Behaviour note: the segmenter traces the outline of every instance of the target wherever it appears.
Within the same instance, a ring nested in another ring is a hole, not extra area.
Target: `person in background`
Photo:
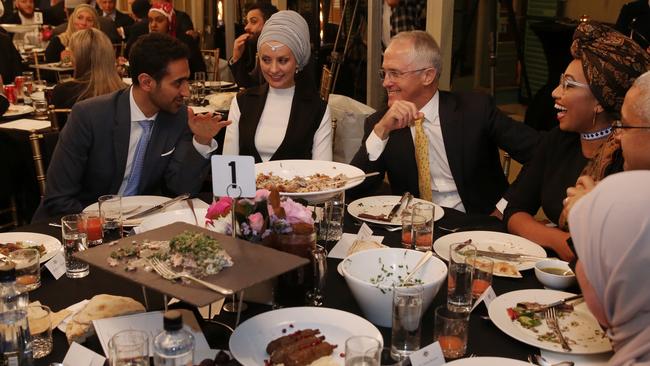
[[[210,156],[217,146],[213,137],[230,122],[222,121],[220,116],[196,115],[184,105],[184,99],[189,97],[189,69],[187,47],[181,42],[163,33],[151,33],[140,38],[134,45],[129,56],[132,87],[79,102],[75,104],[65,127],[62,131],[48,169],[46,191],[41,203],[33,218],[36,222],[58,215],[81,212],[87,205],[96,201],[99,196],[107,194],[119,194],[123,196],[161,194],[174,196],[184,193],[198,193],[209,170]]]
[[[311,54],[309,32],[305,19],[295,11],[280,11],[271,16],[267,21],[257,41],[257,49],[260,70],[267,83],[246,90],[233,99],[229,111],[229,118],[233,123],[226,130],[223,153],[229,155],[252,155],[257,162],[273,160],[294,159],[332,160],[332,131],[329,107],[302,77],[303,69],[307,64]]]
[[[234,78],[238,86],[247,88],[259,85],[264,82],[264,78],[256,67],[257,41],[265,23],[270,17],[279,10],[273,5],[263,2],[256,2],[250,6],[246,14],[244,33],[235,39],[232,56],[228,62]]]
[[[135,22],[128,14],[123,13],[116,9],[116,0],[98,0],[97,3],[101,10],[100,16],[109,19],[114,22],[117,29],[123,39],[126,39],[126,32],[128,28]]]
[[[650,70],[637,78],[625,97],[621,111],[621,119],[614,122],[614,135],[620,145],[624,161],[623,170],[650,170]],[[577,181],[576,186],[567,189],[567,197],[564,201],[564,210],[568,213],[576,202],[596,187],[596,182],[589,176],[581,176]]]
[[[187,45],[190,52],[189,62],[190,64],[191,78],[193,78],[196,72],[206,72],[206,66],[197,43],[188,35],[175,33],[177,28],[176,23],[177,20],[175,11],[170,3],[160,2],[151,6],[148,15],[148,25],[150,33],[156,32],[168,34],[175,38],[177,38]]]
[[[151,7],[149,0],[135,0],[131,6],[132,14],[134,19],[134,23],[128,28],[126,32],[127,42],[127,46],[126,50],[125,55],[128,55],[131,46],[135,41],[139,37],[144,34],[147,34],[149,30],[148,27],[148,18],[147,20],[148,13]]]
[[[48,17],[56,19],[63,16],[63,23],[46,23],[54,25],[58,24],[53,30],[53,35],[58,35],[66,31],[67,27],[67,22],[76,6],[83,4],[90,5],[92,9],[97,13],[96,19],[97,27],[107,35],[113,44],[120,43],[122,39],[120,34],[118,33],[116,25],[111,19],[98,16],[100,11],[90,4],[88,0],[65,0],[56,4],[49,8],[44,16],[47,20]],[[48,16],[47,12],[51,13]]]
[[[369,172],[381,172],[378,176],[368,178],[360,185],[349,191],[351,196],[373,195],[383,182],[386,172],[393,194],[400,195],[408,191],[416,197],[472,214],[501,215],[496,206],[508,188],[508,182],[503,173],[498,148],[505,150],[516,160],[525,163],[531,158],[539,136],[532,128],[511,119],[499,111],[488,96],[477,93],[450,93],[438,90],[442,61],[441,49],[431,35],[423,31],[399,32],[391,41],[386,49],[380,75],[388,95],[387,106],[366,119],[363,143],[350,164]]]
[[[608,366],[650,365],[650,292],[646,291],[644,285],[650,265],[650,198],[650,170],[625,172],[612,175],[603,180],[595,189],[576,204],[569,214],[570,231],[578,259],[575,270],[576,276],[586,303],[590,311],[604,328],[615,353],[607,362]]]
[[[173,4],[171,0],[151,0],[151,5],[154,6],[161,4],[166,4],[171,5],[173,9],[176,16],[175,34],[181,39],[183,39],[181,35],[191,37],[193,40],[198,41],[199,35],[194,29],[193,23],[191,17],[187,13],[177,9],[173,8]]]
[[[99,30],[94,28],[77,31],[72,35],[69,43],[74,65],[74,72],[73,79],[57,84],[52,93],[52,103],[57,108],[71,108],[77,102],[93,97],[110,93],[126,87],[117,72],[115,64],[115,53],[108,37]]]
[[[8,83],[13,82],[15,76],[20,75],[24,69],[21,56],[19,52],[16,48],[11,39],[7,34],[0,32],[0,76]]]
[[[650,51],[650,5],[648,0],[636,0],[623,5],[618,16],[615,27],[618,31],[631,38],[639,44],[643,48]]]
[[[384,29],[386,29],[386,18],[388,18],[390,37],[396,36],[399,32],[417,30],[425,30],[426,26],[426,0],[384,0],[384,10],[383,14],[384,20]],[[383,44],[388,44],[385,40]]]
[[[69,44],[70,39],[73,34],[78,31],[90,28],[98,28],[97,13],[90,5],[82,4],[76,7],[72,13],[68,21],[66,31],[52,38],[45,51],[45,57],[47,62],[57,62],[62,60],[62,53],[69,54],[69,50],[66,50]]]
[[[596,22],[586,22],[577,27],[571,49],[574,58],[560,79],[560,85],[551,93],[555,100],[559,125],[545,136],[537,150],[534,158],[522,171],[514,184],[514,189],[504,217],[509,232],[522,236],[552,250],[562,259],[571,260],[574,255],[566,241],[569,237],[563,206],[567,188],[573,186],[580,175],[587,175],[597,182],[607,175],[623,170],[619,144],[611,133],[612,122],[619,118],[625,94],[636,78],[650,68],[650,56],[638,44],[611,28]],[[549,220],[559,227],[551,227],[533,218],[541,206]]]
[[[14,24],[19,24],[26,25],[37,24],[34,16],[36,11],[35,6],[33,0],[15,0],[14,5],[16,11],[10,14],[7,14],[3,20],[3,23]]]

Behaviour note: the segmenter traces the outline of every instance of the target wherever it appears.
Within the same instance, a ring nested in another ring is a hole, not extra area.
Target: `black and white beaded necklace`
[[[590,141],[592,140],[596,140],[604,138],[608,136],[612,133],[612,128],[613,127],[609,126],[601,130],[595,132],[585,133],[581,133],[581,139],[584,140]]]

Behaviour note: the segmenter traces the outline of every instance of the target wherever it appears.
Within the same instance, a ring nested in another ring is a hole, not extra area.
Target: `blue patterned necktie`
[[[145,155],[153,127],[153,120],[143,120],[138,122],[143,130],[135,151],[130,174],[126,187],[123,193],[123,196],[131,196],[139,194],[139,187]]]

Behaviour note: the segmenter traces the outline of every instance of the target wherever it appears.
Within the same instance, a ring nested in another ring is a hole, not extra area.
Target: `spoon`
[[[533,364],[535,364],[541,366],[574,366],[574,362],[568,361],[564,361],[557,363],[553,364],[548,361],[540,355],[534,354],[528,356],[528,361]]]
[[[406,276],[402,281],[402,285],[408,283],[408,280],[426,263],[433,255],[432,251],[428,250],[424,255],[418,262],[414,268],[409,275]]]

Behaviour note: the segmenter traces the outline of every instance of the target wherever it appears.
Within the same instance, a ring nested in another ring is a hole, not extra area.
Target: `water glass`
[[[103,240],[103,232],[101,215],[98,210],[83,213],[83,231],[87,234],[87,239],[88,247],[96,246],[102,244]]]
[[[38,120],[47,120],[48,118],[48,104],[47,100],[41,99],[35,99],[37,100],[33,100],[34,114],[34,118]]]
[[[435,205],[427,202],[416,203],[412,208],[412,218],[420,218],[416,220],[413,219],[412,231],[411,235],[412,239],[412,243],[414,243],[414,249],[421,251],[425,251],[432,250],[433,244],[435,209]]]
[[[337,241],[341,239],[343,231],[343,221],[346,209],[345,204],[345,195],[343,191],[324,203],[323,217],[320,223],[320,240],[325,241]]]
[[[311,258],[314,278],[313,283],[313,288],[307,292],[307,306],[322,306],[324,297],[327,275],[327,251],[322,245],[317,245],[314,249],[311,250]]]
[[[109,366],[149,366],[149,340],[146,332],[137,330],[123,330],[113,335],[109,341],[108,346]]]
[[[51,353],[53,346],[52,332],[51,315],[52,313],[49,307],[42,305],[30,305],[27,310],[27,318],[32,338],[32,344],[33,358],[38,359],[44,357]]]
[[[401,361],[407,358],[410,353],[419,349],[421,340],[421,321],[423,302],[423,288],[420,284],[406,287],[394,287],[393,290],[391,357],[397,361]]]
[[[345,366],[380,366],[381,353],[382,349],[380,341],[375,338],[367,336],[352,336],[345,341]]]
[[[493,272],[494,266],[494,261],[489,258],[477,258],[473,262],[474,272],[472,286],[472,296],[474,300],[478,299],[492,283]]]
[[[467,346],[469,322],[469,313],[462,313],[451,311],[446,306],[442,305],[435,309],[434,332],[434,341],[439,341],[443,354],[446,359],[453,359],[461,357],[465,354]]]
[[[470,244],[464,243],[455,243],[450,245],[448,277],[448,288],[447,305],[450,310],[458,312],[470,312],[472,304],[472,284],[474,268],[472,264],[476,256],[476,247]]]
[[[34,248],[29,248],[27,249],[20,249],[9,253],[9,259],[15,264],[16,276],[16,285],[19,291],[23,292],[33,290],[41,286],[40,271],[40,255],[38,249]]]
[[[413,242],[414,228],[422,227],[426,225],[426,221],[423,216],[415,215],[406,215],[402,217],[402,233],[401,238],[402,246],[407,249],[414,249]]]
[[[65,252],[66,276],[70,278],[81,278],[87,276],[89,273],[89,265],[74,258],[73,254],[77,252],[85,250],[87,247],[87,234],[82,230],[83,226],[83,216],[78,214],[64,216],[61,220],[62,230],[62,235]]]
[[[121,196],[117,195],[105,195],[98,198],[99,211],[102,224],[102,232],[103,242],[107,243],[112,241],[119,240],[123,235],[123,224]]]

